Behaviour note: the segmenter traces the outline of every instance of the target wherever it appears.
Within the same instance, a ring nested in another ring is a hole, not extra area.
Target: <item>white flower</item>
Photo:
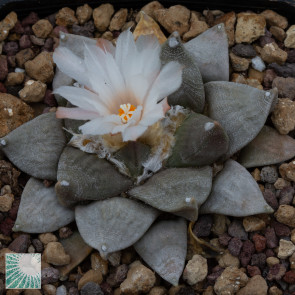
[[[167,96],[174,92],[180,87],[182,80],[182,68],[177,62],[171,62],[162,67],[160,59],[161,46],[155,36],[140,36],[135,43],[131,31],[125,31],[118,37],[116,49],[108,40],[99,39],[96,46],[85,45],[84,54],[84,60],[72,53],[69,49],[60,46],[55,51],[53,57],[54,61],[60,70],[77,81],[83,87],[62,86],[54,92],[64,97],[71,103],[78,107],[72,108],[59,107],[56,114],[57,118],[67,118],[83,120],[91,120],[80,127],[80,131],[84,134],[97,135],[122,133],[123,141],[135,140],[145,132],[147,128],[165,116],[168,107]]]

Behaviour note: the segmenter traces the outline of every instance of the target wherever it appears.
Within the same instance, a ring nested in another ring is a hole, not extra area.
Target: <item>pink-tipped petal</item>
[[[171,108],[169,104],[168,103],[168,99],[166,96],[166,98],[162,100],[159,104],[161,104],[164,112],[164,114],[167,114],[165,113],[171,109]]]
[[[97,112],[89,111],[85,110],[81,108],[72,108],[58,107],[56,113],[56,118],[64,119],[65,118],[80,120],[91,120],[99,117],[99,115]]]
[[[101,38],[99,38],[96,43],[96,47],[97,46],[103,50],[104,52],[108,52],[112,54],[114,57],[115,52],[115,48],[112,43],[108,40]]]

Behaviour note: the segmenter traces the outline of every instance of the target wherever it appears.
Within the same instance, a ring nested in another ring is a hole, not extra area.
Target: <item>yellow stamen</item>
[[[134,112],[136,109],[137,108],[129,103],[128,104],[124,104],[120,105],[119,114],[118,114],[120,117],[123,123],[127,123],[131,117],[132,117]]]

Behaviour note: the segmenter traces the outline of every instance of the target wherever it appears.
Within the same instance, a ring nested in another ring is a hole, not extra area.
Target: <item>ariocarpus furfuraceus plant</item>
[[[54,231],[75,220],[80,233],[86,243],[97,250],[106,258],[113,253],[133,245],[135,249],[147,264],[171,284],[177,285],[185,262],[187,242],[187,221],[196,221],[200,213],[215,213],[234,216],[244,216],[273,211],[266,203],[258,186],[246,168],[277,163],[295,157],[295,141],[286,135],[280,135],[273,129],[264,124],[277,99],[277,90],[264,91],[245,85],[229,82],[228,45],[224,26],[220,24],[210,29],[183,45],[177,33],[173,33],[164,44],[160,45],[154,36],[140,36],[135,42],[131,31],[121,33],[115,47],[108,41],[100,39],[96,40],[62,33],[59,46],[55,51],[53,57],[57,67],[54,83],[55,93],[59,106],[56,113],[46,113],[21,126],[1,139],[1,147],[6,156],[20,169],[32,176],[24,189],[14,230],[33,233]],[[41,179],[56,181],[55,187],[45,187]],[[217,173],[213,173],[213,165],[218,161],[224,168]],[[271,149],[266,144],[265,137],[270,138],[273,145]],[[239,151],[237,161],[230,158]],[[165,211],[165,217],[157,218]]]

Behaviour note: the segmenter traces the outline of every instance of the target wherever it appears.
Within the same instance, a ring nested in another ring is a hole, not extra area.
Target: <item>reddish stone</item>
[[[239,256],[239,261],[240,259],[241,264],[243,267],[247,267],[247,266],[251,260],[252,256],[252,253],[247,252],[243,251],[242,251]]]
[[[225,247],[229,245],[228,244],[231,239],[231,238],[227,233],[223,233],[225,234],[220,235],[218,239],[218,240],[220,244],[221,245]]]
[[[266,261],[266,255],[263,253],[259,253],[257,254],[253,254],[251,258],[251,265],[257,266],[261,269],[263,269],[265,265]]]
[[[271,249],[277,247],[279,244],[279,242],[274,229],[270,227],[269,227],[265,230],[266,246]]]
[[[201,215],[198,219],[193,228],[193,233],[198,237],[206,237],[210,235],[211,230],[213,223],[213,219],[211,215],[207,215],[207,214],[205,215]]]
[[[24,33],[24,29],[21,23],[19,22],[21,21],[17,21],[15,25],[11,31],[10,32],[19,34],[23,34]]]
[[[284,265],[282,264],[275,264],[270,268],[268,273],[267,275],[267,279],[271,281],[275,280],[279,280],[285,275],[286,271],[286,269]]]
[[[267,249],[265,252],[267,258],[270,257],[275,257],[276,256],[273,250],[271,249]]]
[[[32,43],[30,39],[29,35],[24,35],[20,38],[19,42],[20,48],[23,49],[30,48],[32,45]]]
[[[66,27],[62,26],[57,26],[53,29],[52,33],[54,37],[58,37],[59,39],[59,33],[61,32],[68,33],[68,31]]]
[[[30,236],[27,234],[23,234],[19,236],[14,240],[12,241],[8,247],[11,251],[18,253],[26,253],[30,242]]]
[[[7,93],[7,89],[5,88],[4,84],[0,82],[0,92],[3,93]]]
[[[272,83],[273,81],[277,76],[274,70],[272,69],[268,69],[265,71],[265,75],[264,78],[263,83],[265,87],[265,88],[269,89],[272,88]]]
[[[230,236],[238,238],[242,240],[247,240],[248,238],[248,234],[245,230],[241,221],[234,219],[230,224],[228,228],[228,233]]]
[[[295,272],[290,270],[291,271],[286,272],[283,278],[283,280],[289,284],[295,284]]]
[[[246,240],[243,244],[242,251],[249,253],[254,254],[255,250],[255,246],[254,245],[250,240]]]
[[[279,196],[279,205],[290,205],[293,199],[294,193],[294,188],[291,186],[287,187],[286,187],[281,190]]]
[[[100,287],[103,292],[103,294],[108,295],[112,295],[113,293],[112,287],[106,282],[102,282],[104,283],[100,284]]]
[[[23,19],[21,24],[22,24],[23,27],[30,25],[32,25],[36,23],[39,19],[38,15],[36,14],[38,13],[32,12],[28,15],[28,16]]]
[[[263,196],[265,200],[269,205],[270,206],[275,210],[277,210],[279,206],[278,203],[277,199],[274,193],[269,189],[265,189],[264,193],[263,191]]]
[[[253,239],[256,251],[258,252],[262,252],[266,247],[266,238],[261,235],[257,234],[256,233],[253,237]]]
[[[10,217],[14,220],[16,220],[19,206],[20,204],[20,199],[18,198],[16,198],[13,203],[11,208],[9,212],[9,217]]]
[[[52,90],[48,89],[47,88],[44,99],[44,103],[51,107],[55,107],[57,106],[57,102],[53,94],[52,95]]]
[[[222,268],[217,271],[212,273],[207,276],[207,281],[209,285],[214,285],[214,284],[217,279],[222,273],[225,270]]]
[[[3,47],[3,52],[7,54],[7,56],[11,56],[15,55],[18,51],[19,49],[18,42],[12,41],[8,42],[7,41]]]
[[[233,238],[229,241],[228,248],[229,252],[234,256],[239,256],[241,249],[243,245],[243,242],[238,238],[235,237]]]
[[[247,265],[247,270],[250,276],[252,277],[256,275],[261,275],[261,273],[260,269],[256,266]]]
[[[5,80],[6,77],[8,73],[8,66],[7,57],[4,55],[0,55],[0,80]]]
[[[32,35],[33,34],[33,30],[32,30],[31,26],[25,26],[24,29],[24,34],[27,35]]]
[[[13,226],[14,226],[14,220],[13,220],[9,217],[5,218],[0,224],[0,233],[5,234],[3,235],[9,236],[11,235]]]
[[[273,220],[271,224],[271,225],[274,229],[277,236],[281,237],[288,236],[291,234],[290,228],[286,225],[281,223],[274,220]]]

